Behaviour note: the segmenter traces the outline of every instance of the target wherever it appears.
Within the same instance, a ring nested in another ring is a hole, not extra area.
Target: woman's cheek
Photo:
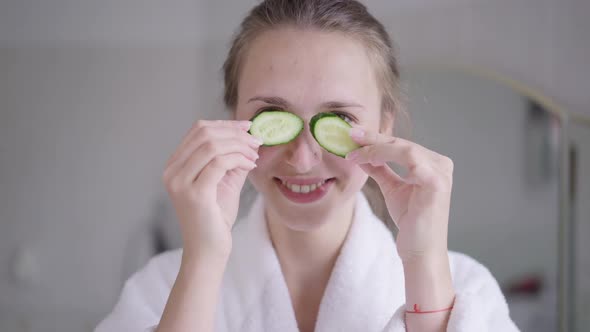
[[[255,170],[261,171],[270,171],[274,163],[273,161],[277,159],[279,151],[278,147],[266,147],[262,146],[258,150],[259,159],[256,161],[257,167]]]
[[[339,174],[341,181],[344,186],[343,190],[347,191],[354,192],[361,190],[368,177],[368,175],[356,164],[352,162],[342,159],[338,157],[339,161],[334,166],[337,170],[337,174]]]
[[[257,167],[250,171],[248,177],[255,187],[260,191],[262,190],[265,181],[271,180],[271,176],[278,175],[272,171],[273,160],[275,160],[277,156],[277,151],[276,147],[260,147],[258,151],[259,158],[256,161]]]

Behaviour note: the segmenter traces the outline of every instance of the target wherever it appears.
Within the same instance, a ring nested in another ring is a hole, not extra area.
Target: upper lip
[[[321,178],[321,177],[306,178],[298,177],[283,176],[279,177],[275,177],[282,181],[291,184],[303,185],[307,185],[316,184],[326,180],[330,179],[330,177]]]

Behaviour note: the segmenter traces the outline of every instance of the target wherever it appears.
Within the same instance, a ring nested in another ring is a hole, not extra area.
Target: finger
[[[395,187],[409,183],[409,181],[403,178],[387,165],[376,166],[369,164],[362,164],[358,166],[375,180],[379,185],[383,189],[389,189],[389,187]]]
[[[392,219],[397,227],[400,215],[402,215],[407,207],[407,201],[409,197],[409,191],[412,190],[412,186],[408,185],[408,181],[399,176],[396,172],[387,166],[373,166],[369,164],[359,165],[364,171],[376,181],[384,197],[388,197],[393,198],[386,200],[386,204]]]
[[[452,173],[441,172],[440,170],[436,169],[431,165],[419,165],[412,169],[411,168],[407,177],[410,182],[414,183],[427,190],[433,192],[451,192],[452,188],[453,181],[452,177]]]
[[[255,163],[249,160],[239,153],[233,153],[227,155],[217,156],[209,162],[199,175],[195,182],[195,186],[203,188],[214,188],[215,194],[216,192],[217,185],[226,174],[229,171],[239,169],[249,171],[256,167]]]
[[[248,131],[252,123],[251,121],[245,121],[223,120],[196,120],[193,124],[178,146],[181,151],[187,143],[202,129],[206,127],[217,128],[233,128],[238,129],[242,131]],[[170,160],[174,159],[171,156]]]
[[[251,124],[251,121],[238,121],[218,120],[214,121],[198,120],[193,126],[179,145],[177,150],[171,157],[168,164],[172,163],[178,156],[181,151],[185,150],[186,146],[190,144],[190,142],[194,141],[196,136],[204,136],[211,135],[217,138],[222,138],[218,136],[227,131],[236,134],[241,132],[248,136],[246,132],[249,128]],[[226,135],[221,137],[227,137],[227,132]]]
[[[401,139],[395,139],[394,141],[387,143],[382,143],[364,146],[347,154],[346,159],[354,162],[358,164],[371,164],[375,166],[383,165],[388,162],[393,162],[409,169],[413,168],[417,165],[431,162],[427,154],[415,144]]]
[[[203,128],[194,134],[190,141],[186,142],[183,146],[180,146],[174,154],[170,158],[167,164],[168,167],[174,164],[185,164],[186,159],[190,157],[198,147],[207,142],[233,138],[242,141],[255,148],[258,148],[263,142],[259,139],[247,133],[243,130],[238,128],[219,128],[209,127],[207,128]]]
[[[201,120],[203,121],[203,125],[207,126],[218,127],[229,127],[240,128],[248,131],[252,123],[252,121],[246,120]]]
[[[453,163],[451,159],[428,149],[416,143],[400,138],[367,131],[359,127],[355,127],[350,132],[351,136],[358,143],[364,146],[346,155],[346,159],[357,163],[361,165],[379,166],[387,162],[394,162],[408,169],[408,176],[403,180],[408,183],[415,184],[433,191],[450,191],[452,186],[452,177]]]
[[[257,152],[251,147],[241,142],[234,139],[229,139],[227,140],[221,140],[214,143],[208,143],[203,145],[196,150],[181,168],[178,172],[178,176],[183,180],[183,183],[192,183],[205,166],[212,160],[220,156],[237,153],[242,155],[251,162],[255,162],[259,157]]]
[[[213,129],[205,128],[196,134],[196,136],[184,146],[178,149],[168,162],[167,167],[170,167],[174,169],[178,168],[185,163],[188,158],[202,145],[226,139],[235,139],[243,142],[253,148],[256,149],[264,143],[259,139],[249,134],[238,129],[226,129],[228,128],[220,129]]]
[[[401,149],[415,149],[422,153],[425,156],[435,162],[440,162],[445,157],[417,143],[401,138],[366,130],[358,125],[350,129],[350,136],[355,142],[362,146],[366,146],[379,144],[396,143],[395,146]]]
[[[224,120],[197,120],[186,135],[181,143],[181,144],[186,143],[195,132],[202,128],[207,127],[213,127],[217,128],[221,127],[241,129],[245,131],[249,130],[252,123],[251,121]]]
[[[241,187],[242,189],[247,178],[247,176],[250,170],[246,170],[241,168],[236,168],[231,170],[226,173],[228,176],[235,177],[239,179],[240,180],[236,182],[236,184],[241,191]]]
[[[394,141],[396,138],[392,136],[382,134],[377,132],[369,131],[359,126],[355,126],[350,129],[349,133],[351,138],[357,143],[362,146],[377,144],[382,143],[386,143]]]
[[[383,144],[367,146],[356,150],[359,154],[354,158],[347,156],[347,158],[352,158],[359,166],[364,165],[374,166],[377,162],[392,161],[401,165],[408,169],[408,173],[405,179],[406,183],[415,184],[433,191],[450,191],[452,184],[452,173],[440,170],[438,164],[429,159],[426,155],[418,150],[398,150],[391,148],[391,143],[388,144]],[[386,165],[378,167],[390,167]]]

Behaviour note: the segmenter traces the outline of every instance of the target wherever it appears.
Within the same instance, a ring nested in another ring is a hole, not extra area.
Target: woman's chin
[[[279,219],[285,226],[294,231],[312,231],[322,227],[326,222],[330,220],[330,204],[321,204],[310,206],[301,207],[301,206],[294,207],[291,202],[285,202],[284,198],[280,198],[275,196],[276,197],[270,198],[275,202],[269,202],[273,211],[274,217]]]
[[[302,232],[312,232],[319,229],[323,227],[326,223],[327,218],[321,218],[323,219],[315,218],[305,218],[297,217],[295,218],[291,217],[289,218],[281,219],[286,223],[283,225],[293,231]]]

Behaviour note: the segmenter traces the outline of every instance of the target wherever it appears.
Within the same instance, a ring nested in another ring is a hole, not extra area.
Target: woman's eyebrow
[[[284,99],[280,97],[270,97],[260,96],[256,96],[254,97],[249,99],[248,102],[249,103],[253,101],[260,101],[285,108],[289,108],[289,103]]]
[[[322,104],[322,108],[336,109],[343,108],[358,108],[365,109],[362,105],[352,102],[329,101]]]
[[[289,102],[284,99],[280,97],[272,96],[256,96],[249,99],[248,102],[249,103],[253,101],[261,101],[270,104],[275,105],[286,108],[290,108]],[[336,101],[329,101],[321,104],[321,108],[335,109],[346,108],[359,108],[364,109],[364,107],[360,104],[352,102]]]

